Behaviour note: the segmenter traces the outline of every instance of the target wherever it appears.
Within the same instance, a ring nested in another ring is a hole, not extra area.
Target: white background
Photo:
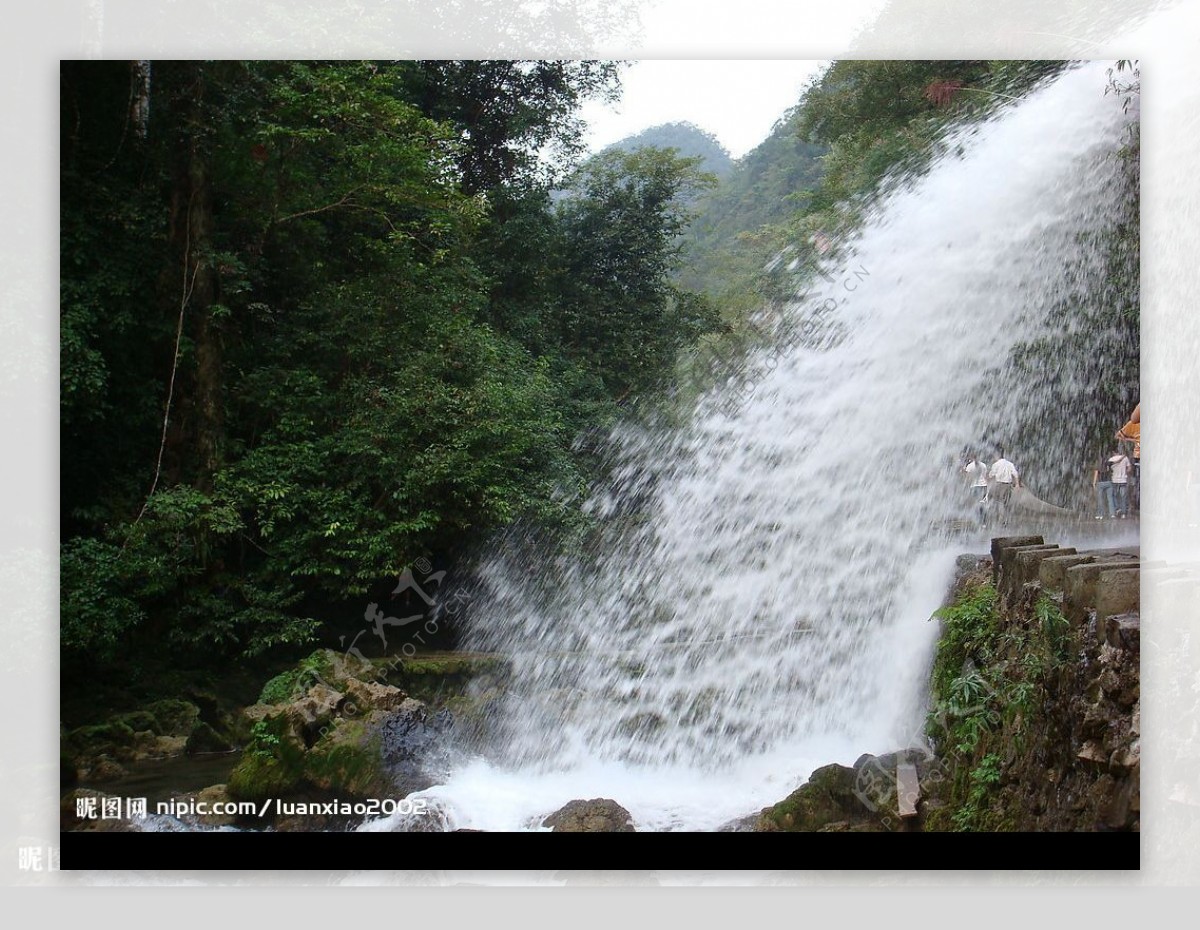
[[[3,742],[0,746],[0,881],[60,886],[5,910],[25,926],[46,924],[60,911],[90,923],[102,903],[122,924],[268,923],[305,915],[313,923],[538,924],[603,926],[635,916],[666,924],[802,925],[810,922],[901,925],[931,922],[1018,925],[1041,918],[1078,926],[1084,919],[1115,927],[1150,920],[1196,920],[1192,904],[1134,890],[1142,886],[1195,885],[1200,877],[1200,840],[1189,843],[1164,785],[1197,785],[1200,765],[1179,755],[1200,757],[1200,743],[1178,728],[1168,685],[1152,649],[1144,650],[1143,870],[1140,874],[951,872],[834,873],[817,871],[481,872],[444,870],[449,863],[422,863],[418,840],[397,837],[395,862],[427,868],[357,874],[342,884],[422,885],[688,883],[753,885],[753,891],[706,889],[685,894],[648,888],[504,889],[409,887],[399,894],[290,887],[308,876],[272,877],[267,888],[162,892],[142,887],[120,890],[77,887],[81,877],[17,871],[17,848],[56,842],[58,769],[57,574],[57,63],[60,58],[425,57],[831,58],[835,57],[1140,58],[1143,78],[1143,382],[1147,458],[1164,466],[1149,472],[1144,499],[1166,512],[1185,469],[1200,461],[1197,424],[1197,159],[1200,19],[1189,1],[922,0],[731,2],[717,8],[688,0],[406,2],[402,0],[61,0],[10,6],[3,57],[3,248],[0,252],[0,426],[3,430],[0,592]],[[1146,515],[1142,526],[1145,552],[1195,560],[1197,530]],[[787,842],[752,841],[767,865],[819,867],[811,842],[797,835]],[[1150,624],[1195,626],[1196,607],[1167,614],[1147,600],[1143,617]],[[896,870],[931,868],[915,844],[896,860]],[[90,877],[118,885],[148,881],[146,876]]]

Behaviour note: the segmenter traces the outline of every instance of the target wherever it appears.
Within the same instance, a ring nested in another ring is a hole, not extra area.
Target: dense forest
[[[317,635],[323,604],[362,599],[421,558],[440,564],[516,521],[562,527],[585,520],[577,505],[604,465],[587,439],[643,405],[666,402],[682,373],[712,377],[711,358],[743,350],[753,308],[796,288],[796,274],[767,269],[780,249],[815,255],[817,234],[841,242],[873,197],[928,164],[948,123],[983,117],[1063,66],[1038,62],[838,62],[815,82],[760,147],[735,163],[705,131],[675,123],[584,159],[579,106],[620,94],[619,63],[590,61],[206,62],[64,62],[61,72],[61,631],[65,676],[117,677],[139,655],[183,665],[288,655]],[[1105,310],[1125,319],[1137,353],[1136,264],[1113,269],[1118,296]],[[1136,238],[1136,191],[1111,235]]]
[[[446,553],[516,519],[568,520],[563,503],[589,479],[592,463],[572,445],[580,432],[605,426],[631,397],[651,391],[669,375],[678,350],[712,324],[704,304],[669,281],[683,220],[678,198],[706,180],[693,161],[656,148],[608,155],[580,166],[579,103],[618,90],[618,66],[599,62],[438,62],[375,63],[64,63],[62,70],[62,642],[66,660],[94,665],[141,648],[251,654],[311,637],[316,625],[297,606],[313,596],[335,599],[361,594],[421,556]],[[551,204],[555,186],[572,195]]]

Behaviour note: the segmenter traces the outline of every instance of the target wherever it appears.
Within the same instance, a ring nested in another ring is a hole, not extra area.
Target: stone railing
[[[1113,617],[1128,617],[1128,625],[1137,630],[1140,601],[1141,569],[1157,567],[1142,565],[1139,546],[1078,550],[1074,548],[1045,543],[1041,535],[994,538],[991,544],[993,574],[1002,608],[1011,610],[1030,593],[1030,587],[1060,596],[1063,613],[1074,626],[1084,623],[1093,610],[1100,625]]]

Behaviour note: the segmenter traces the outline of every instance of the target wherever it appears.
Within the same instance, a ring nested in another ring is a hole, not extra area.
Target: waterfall
[[[1005,444],[1038,492],[1087,467],[1062,399],[1081,395],[1110,359],[1104,334],[1076,332],[1095,351],[1061,350],[1063,307],[1087,308],[1102,290],[1104,255],[1093,234],[1119,206],[1118,159],[1130,120],[1105,89],[1105,65],[1076,66],[981,123],[956,130],[929,171],[882,196],[855,234],[788,305],[770,311],[777,342],[759,349],[740,372],[702,398],[688,425],[669,429],[621,428],[613,438],[618,460],[611,479],[586,505],[605,525],[604,540],[579,558],[557,556],[513,538],[500,542],[480,568],[468,646],[511,655],[515,674],[500,711],[502,736],[487,746],[472,746],[445,783],[422,793],[441,809],[448,827],[527,829],[570,798],[611,797],[631,810],[639,829],[708,829],[785,797],[818,765],[913,744],[921,739],[926,674],[938,627],[928,619],[943,597],[964,542],[940,537],[937,528],[964,511],[966,482],[954,467],[963,449],[985,442]],[[1034,378],[1010,362],[1017,348],[1048,345],[1053,367]]]

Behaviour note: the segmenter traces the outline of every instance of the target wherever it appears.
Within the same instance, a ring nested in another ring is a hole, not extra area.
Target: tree
[[[671,150],[640,148],[632,152],[612,150],[586,162],[571,181],[568,196],[559,204],[564,311],[559,323],[567,353],[598,374],[613,397],[623,398],[659,384],[670,372],[679,349],[716,323],[707,302],[685,296],[670,283],[670,275],[678,263],[682,233],[688,218],[682,199],[716,181],[698,170],[700,158],[680,158]]]
[[[887,177],[902,177],[925,167],[949,124],[987,115],[998,105],[1017,99],[1037,83],[1067,65],[1057,61],[916,60],[838,60],[808,88],[802,99],[797,129],[802,138],[832,146],[823,181],[814,193],[811,210],[829,211],[834,205],[870,197]]]
[[[71,664],[158,651],[215,660],[295,647],[313,636],[320,605],[364,595],[419,558],[459,552],[516,520],[559,526],[579,518],[569,505],[598,465],[574,445],[577,434],[612,417],[617,399],[655,387],[668,377],[675,351],[706,326],[707,306],[673,289],[668,280],[685,214],[680,199],[704,181],[693,162],[655,151],[602,159],[580,173],[574,197],[555,210],[548,191],[580,144],[577,103],[614,87],[616,64],[600,62],[73,62],[62,65],[63,644]]]
[[[462,60],[427,60],[414,63],[406,80],[413,98],[426,116],[455,126],[462,145],[459,158],[463,189],[470,194],[507,185],[548,185],[554,181],[557,166],[569,164],[583,151],[582,124],[577,111],[582,102],[591,98],[614,100],[619,94],[619,63],[610,61]]]

